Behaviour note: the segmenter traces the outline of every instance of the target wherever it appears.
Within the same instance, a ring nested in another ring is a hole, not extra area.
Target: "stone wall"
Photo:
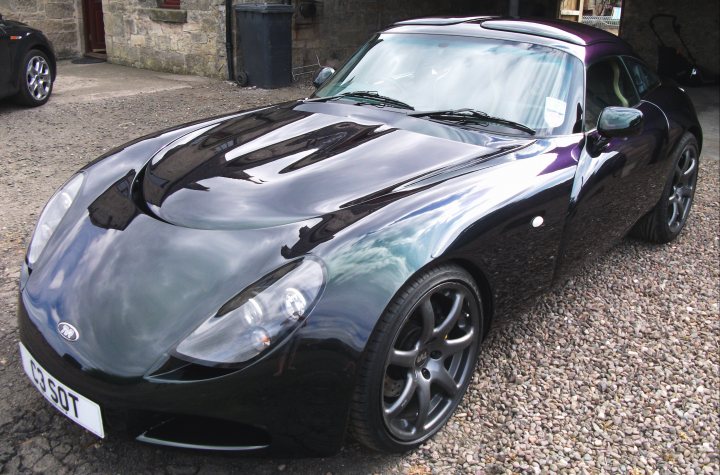
[[[52,42],[60,59],[78,56],[82,50],[80,38],[81,10],[80,0],[0,0],[0,12],[6,19],[21,21],[44,32]]]
[[[157,0],[103,0],[107,50],[109,62],[163,71],[226,78],[227,70],[225,39],[225,2],[221,0],[181,0],[181,10],[159,9]],[[316,15],[306,18],[296,13],[293,22],[293,67],[316,63],[319,57],[321,64],[337,65],[342,62],[375,31],[398,20],[425,15],[462,14],[497,14],[506,13],[507,0],[335,0],[316,3]],[[242,69],[241,45],[235,44],[237,70]],[[235,0],[234,4],[257,3],[256,0]],[[303,0],[293,0],[296,6]]]
[[[181,10],[159,9],[157,0],[103,0],[103,8],[108,59],[111,62],[136,67],[176,73],[191,74],[222,78],[226,78],[225,29],[224,2],[220,0],[181,0]]]
[[[692,54],[700,65],[717,74],[720,69],[720,61],[718,21],[720,14],[720,3],[716,0],[681,2],[674,0],[624,0],[620,33],[621,37],[628,41],[649,64],[656,67],[657,59],[657,39],[648,25],[648,21],[654,14],[665,13],[676,15],[681,26],[681,34]],[[670,26],[671,22],[667,20],[658,20],[658,31],[665,42],[685,53],[680,42]]]
[[[304,17],[298,13],[298,4],[311,3],[300,0],[293,0],[296,10],[292,25],[293,41],[293,67],[315,64],[319,60],[322,65],[338,66],[346,59],[375,32],[384,27],[401,20],[421,16],[444,15],[507,14],[507,0],[341,0],[315,2],[316,12],[314,16]],[[240,48],[236,48],[238,69],[242,67]],[[253,0],[236,0],[235,4],[246,3],[257,3]],[[280,1],[268,1],[268,3],[284,3]]]

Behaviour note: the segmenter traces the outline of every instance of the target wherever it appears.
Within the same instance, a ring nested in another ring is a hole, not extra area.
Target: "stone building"
[[[5,18],[24,22],[43,31],[52,41],[59,57],[64,58],[79,56],[84,50],[80,42],[81,35],[80,28],[82,21],[81,0],[0,0],[0,12]]]
[[[221,0],[180,0],[180,9],[163,9],[153,0],[104,0],[107,55],[111,62],[172,72],[178,72],[225,78],[227,74],[226,33],[226,9],[228,4],[257,3],[252,0],[236,0],[232,3]],[[372,32],[394,21],[420,15],[482,12],[491,13],[502,13],[502,5],[507,1],[445,0],[386,1],[382,0],[329,0],[322,2],[295,0],[296,11],[292,25],[293,51],[293,67],[315,63],[332,64],[339,63],[368,38]],[[242,59],[235,35],[232,35],[238,71],[242,69]],[[231,10],[231,22],[234,17]]]
[[[226,78],[225,15],[225,2],[221,0],[180,0],[178,8],[163,8],[165,2],[154,0],[103,0],[104,23],[108,60],[114,63],[169,72]]]
[[[86,54],[105,55],[110,62],[163,71],[223,78],[228,76],[226,25],[228,8],[241,3],[256,3],[252,0],[0,0],[0,13],[11,19],[18,19],[43,30],[53,42],[60,57],[65,58]],[[418,16],[488,14],[559,17],[567,18],[567,4],[576,4],[581,12],[584,0],[284,0],[295,7],[292,25],[293,67],[317,63],[335,65],[341,62],[375,31],[395,21]],[[620,36],[629,40],[652,65],[656,56],[655,39],[647,25],[647,19],[654,13],[663,12],[676,14],[687,33],[685,39],[699,63],[713,71],[718,72],[718,1],[694,2],[686,6],[672,0],[623,0]],[[236,41],[231,41],[239,71],[243,68]],[[670,35],[673,45],[678,42]]]

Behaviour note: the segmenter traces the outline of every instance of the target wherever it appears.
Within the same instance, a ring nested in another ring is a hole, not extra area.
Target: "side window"
[[[618,58],[610,58],[593,64],[588,68],[587,75],[585,110],[585,130],[591,130],[595,128],[600,114],[605,107],[612,106],[631,107],[636,105],[639,101],[637,94],[625,67]]]
[[[633,82],[640,96],[643,97],[646,93],[660,84],[660,80],[658,76],[652,72],[649,68],[642,63],[630,57],[624,57],[623,59],[627,67]]]

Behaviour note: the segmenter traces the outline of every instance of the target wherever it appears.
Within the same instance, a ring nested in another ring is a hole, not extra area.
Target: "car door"
[[[650,163],[647,169],[647,186],[649,201],[640,201],[637,203],[648,210],[657,203],[667,179],[668,166],[670,166],[669,154],[669,121],[662,108],[657,105],[652,98],[655,91],[661,84],[659,77],[652,72],[649,67],[636,58],[625,56],[621,58],[641,99],[641,103],[635,107],[643,112],[644,120],[644,137],[646,145],[658,148],[657,152],[652,155],[657,159]]]
[[[10,37],[5,24],[1,18],[0,21],[0,98],[6,96],[11,92],[12,69],[10,50]]]
[[[661,175],[664,171],[662,162],[667,152],[667,119],[661,110],[653,104],[642,100],[621,58],[617,57],[608,57],[591,65],[587,70],[584,120],[586,133],[584,146],[579,158],[564,236],[560,273],[565,274],[586,258],[600,254],[623,238],[635,223],[658,202],[665,180]],[[607,138],[600,135],[597,130],[597,121],[603,109],[609,106],[630,107],[638,109],[643,113],[643,130],[639,135],[628,137]]]

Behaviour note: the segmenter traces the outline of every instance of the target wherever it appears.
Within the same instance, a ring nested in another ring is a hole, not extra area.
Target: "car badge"
[[[79,333],[77,329],[72,325],[66,322],[58,322],[57,329],[61,336],[65,339],[72,342],[76,341],[79,337]]]

